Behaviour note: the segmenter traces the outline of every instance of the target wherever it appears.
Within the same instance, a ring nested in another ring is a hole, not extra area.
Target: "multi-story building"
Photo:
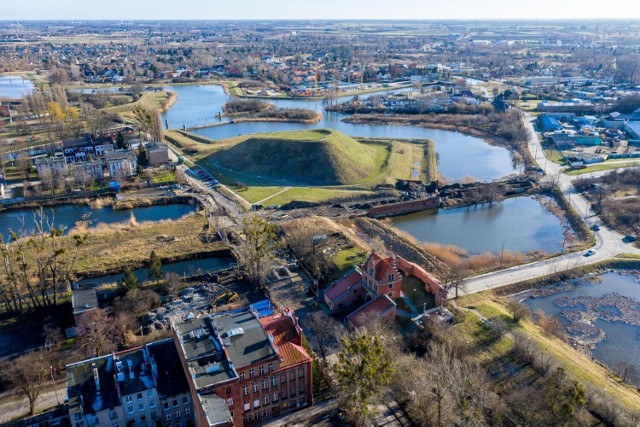
[[[67,169],[67,163],[66,159],[62,156],[55,156],[53,157],[42,157],[35,160],[35,164],[37,172],[40,177],[47,175],[56,174],[63,174]]]
[[[237,312],[221,314],[210,317],[187,320],[172,327],[175,342],[187,376],[194,405],[196,424],[200,426],[238,426],[284,413],[309,405],[312,401],[312,388],[311,359],[301,345],[301,330],[292,311],[287,310],[282,314],[260,317],[257,312],[246,309]]]
[[[136,174],[138,165],[136,156],[131,150],[117,150],[106,153],[105,160],[111,178],[114,179],[131,176]]]
[[[91,427],[96,426],[119,427],[151,427],[162,426],[189,427],[194,426],[192,406],[187,381],[180,365],[176,348],[171,340],[164,340],[131,350],[86,360],[67,366],[67,390],[69,405],[69,413],[72,427]]]
[[[66,140],[62,142],[62,147],[64,155],[68,163],[88,161],[90,158],[94,158],[102,156],[107,152],[112,151],[114,146],[114,140],[109,136],[105,136],[93,137],[86,133],[84,136],[76,139]]]

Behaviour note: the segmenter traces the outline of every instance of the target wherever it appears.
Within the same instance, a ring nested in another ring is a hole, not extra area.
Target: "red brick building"
[[[361,326],[362,319],[374,315],[383,316],[393,320],[396,313],[396,305],[393,301],[402,296],[401,282],[403,277],[412,276],[421,280],[424,284],[425,291],[434,295],[436,305],[441,305],[446,302],[447,294],[436,278],[417,265],[397,256],[382,257],[373,252],[362,266],[348,273],[324,291],[324,299],[331,311],[337,312],[351,308],[356,309],[346,317],[346,321],[352,326],[356,327]]]
[[[222,314],[198,319],[191,319],[173,326],[173,334],[183,366],[186,371],[194,403],[194,413],[197,426],[240,426],[266,419],[312,404],[312,385],[311,358],[301,346],[301,330],[293,311],[287,310],[283,313],[260,318],[255,312],[244,310],[240,312]]]

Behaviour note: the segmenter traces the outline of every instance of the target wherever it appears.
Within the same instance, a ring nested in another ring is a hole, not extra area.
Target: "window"
[[[243,385],[243,394],[244,396],[248,395],[248,387],[247,385]]]
[[[293,370],[289,372],[289,381],[291,381],[295,380],[295,373]]]
[[[393,283],[390,283],[389,285],[389,289],[393,289]]]
[[[134,407],[132,406],[128,406],[127,410],[128,414],[133,414],[135,411]]]
[[[169,413],[165,414],[165,419],[166,421],[170,421],[171,419],[171,415],[172,414]]]
[[[226,390],[226,394],[229,394],[227,395],[231,394],[231,387],[227,387]]]
[[[249,411],[250,409],[250,402],[246,402],[245,400],[244,405],[244,411]]]
[[[388,277],[388,281],[393,281],[394,279],[394,274],[390,274]]]
[[[273,387],[277,386],[277,378],[276,376],[272,376],[271,379],[271,384]]]
[[[253,382],[252,386],[253,388],[253,392],[255,392],[253,393],[258,392],[258,384],[257,382]]]
[[[260,402],[259,399],[255,399],[253,403],[253,407],[256,408],[257,408],[260,406]]]
[[[145,410],[145,407],[143,403],[140,403],[138,406],[138,410],[141,412]]]
[[[263,412],[263,416],[266,417],[270,416],[271,411],[269,410],[271,409],[265,409]]]
[[[113,422],[111,425],[111,427],[120,427],[120,426],[119,422]]]
[[[264,366],[260,365],[262,366],[259,366],[259,375],[263,375],[264,373]]]
[[[130,396],[126,396],[125,400],[127,404],[128,403],[132,403],[132,397]]]
[[[255,374],[254,368],[251,368],[249,371],[249,378],[253,378]]]
[[[301,378],[304,376],[304,370],[305,369],[301,368],[299,369],[298,370],[298,377]]]
[[[281,384],[282,384],[286,383],[287,379],[286,381],[286,374],[282,374],[280,377],[281,381],[280,380]]]
[[[226,401],[227,406],[232,406],[233,404],[233,398],[227,398]]]
[[[178,400],[176,399],[174,400],[173,401],[173,405],[174,407],[178,407],[179,405]]]
[[[181,412],[179,411],[175,411],[174,416],[175,418],[179,418],[181,414]]]
[[[147,396],[149,397],[153,397],[154,395],[154,391],[152,390],[148,390],[147,392]]]
[[[155,400],[153,400],[149,402],[149,406],[152,410],[153,409],[156,407],[156,403]]]
[[[141,400],[143,396],[142,393],[137,393],[137,396],[136,396],[139,401],[140,398]]]
[[[188,396],[184,396],[182,400],[183,405],[184,404],[188,404],[189,402],[189,398]]]
[[[163,408],[165,411],[169,409],[169,402],[164,402],[163,404]]]
[[[273,397],[273,402],[277,402],[278,400],[278,392],[273,392],[272,399]]]
[[[268,405],[269,403],[269,395],[265,395],[263,398],[263,403],[264,405]]]
[[[190,413],[190,408],[185,408],[183,412],[185,415],[191,414]]]
[[[109,415],[109,419],[112,420],[117,419],[118,417],[117,411],[110,411]]]
[[[243,370],[242,372],[240,372],[239,376],[240,380],[244,380],[245,376],[244,371]]]
[[[262,382],[262,389],[264,390],[268,388],[268,383],[267,379],[263,379]]]
[[[272,372],[274,369],[273,363],[269,363],[268,366],[268,372]]]

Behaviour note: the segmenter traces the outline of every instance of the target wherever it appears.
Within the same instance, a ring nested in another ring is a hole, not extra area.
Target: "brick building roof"
[[[280,355],[283,360],[281,367],[287,367],[312,360],[301,344],[301,339],[299,329],[293,318],[287,315],[279,314],[259,319],[266,333],[271,334],[274,340],[274,344],[278,347]]]

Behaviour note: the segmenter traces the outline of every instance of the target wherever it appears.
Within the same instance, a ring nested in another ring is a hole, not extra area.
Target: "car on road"
[[[636,241],[637,239],[637,237],[633,235],[627,235],[621,240],[626,243],[631,243]]]
[[[589,257],[595,254],[596,252],[595,250],[592,249],[588,250],[588,251],[584,253],[584,257]]]
[[[600,225],[596,224],[594,225],[590,228],[594,231],[600,231]]]

